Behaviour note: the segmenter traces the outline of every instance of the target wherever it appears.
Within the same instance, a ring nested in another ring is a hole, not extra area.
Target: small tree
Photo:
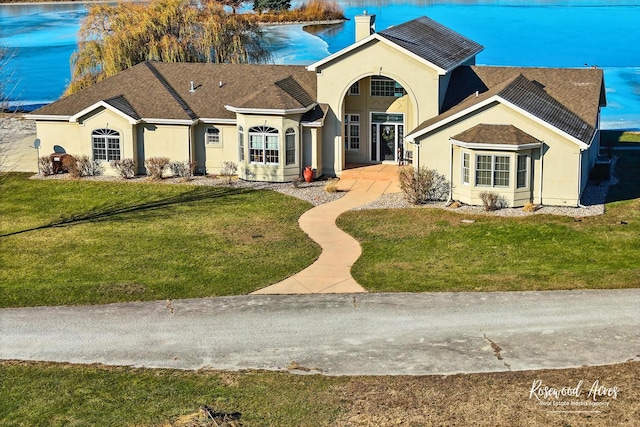
[[[229,161],[225,161],[224,163],[223,161],[223,166],[220,173],[220,176],[224,178],[227,185],[230,185],[233,179],[233,178],[236,174],[238,169],[237,165],[233,162]]]

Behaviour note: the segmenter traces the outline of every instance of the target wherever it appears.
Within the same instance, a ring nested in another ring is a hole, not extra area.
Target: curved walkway
[[[335,222],[338,216],[344,212],[371,202],[386,193],[399,191],[396,183],[384,180],[365,180],[361,179],[351,180],[347,179],[339,181],[339,191],[346,191],[345,196],[335,201],[317,206],[304,213],[299,220],[300,228],[322,247],[322,252],[318,259],[311,265],[302,271],[280,282],[254,292],[252,294],[299,294],[322,293],[350,293],[367,292],[351,277],[351,267],[360,256],[362,251],[359,242],[338,228]]]

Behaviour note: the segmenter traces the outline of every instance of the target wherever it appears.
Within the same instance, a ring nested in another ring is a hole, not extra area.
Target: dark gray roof
[[[494,96],[498,96],[585,143],[590,143],[598,123],[599,108],[606,105],[603,71],[599,69],[583,68],[577,69],[555,68],[462,66],[453,71],[443,103],[440,115],[427,120],[409,134],[413,134],[444,120]]]
[[[141,118],[134,109],[129,103],[123,95],[121,95],[111,98],[105,100],[105,102],[130,117],[137,120]]]
[[[408,22],[389,28],[378,33],[382,37],[404,48],[448,72],[483,50],[483,46],[436,22],[424,16]]]
[[[561,103],[545,92],[543,86],[528,79],[521,74],[512,83],[499,92],[499,96],[526,111],[583,142],[589,144],[595,132],[595,128],[587,123]]]

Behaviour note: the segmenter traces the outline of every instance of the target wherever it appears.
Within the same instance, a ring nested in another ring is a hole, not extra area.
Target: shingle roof
[[[451,138],[461,142],[481,144],[521,145],[536,143],[540,143],[541,141],[512,125],[501,125],[479,124]]]
[[[406,49],[422,58],[443,69],[449,71],[483,50],[483,46],[473,41],[427,17],[425,16],[391,27],[378,33],[382,37]]]
[[[592,69],[540,68],[510,67],[462,66],[453,71],[443,104],[441,114],[424,122],[410,134],[414,134],[450,117],[496,96],[511,103],[577,139],[588,144],[591,140],[597,126],[599,107],[606,105],[602,69]]]
[[[139,64],[89,87],[73,95],[66,97],[33,112],[34,115],[48,115],[71,116],[101,101],[111,100],[109,104],[132,117],[177,120],[191,120],[195,118],[212,119],[235,119],[235,113],[226,109],[225,105],[248,108],[273,109],[295,109],[312,107],[316,98],[316,74],[308,71],[302,66],[243,64],[215,64],[147,62]],[[194,81],[195,91],[190,92],[191,82]]]

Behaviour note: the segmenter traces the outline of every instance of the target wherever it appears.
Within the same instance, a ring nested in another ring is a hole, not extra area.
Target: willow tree
[[[257,22],[248,15],[227,13],[220,4],[213,2],[197,2],[189,0],[152,0],[148,3],[134,2],[123,2],[116,5],[100,4],[91,7],[87,16],[82,22],[79,34],[79,50],[72,55],[73,78],[65,94],[70,94],[146,60],[154,60],[166,62],[228,62],[232,63],[265,62],[272,58]]]

